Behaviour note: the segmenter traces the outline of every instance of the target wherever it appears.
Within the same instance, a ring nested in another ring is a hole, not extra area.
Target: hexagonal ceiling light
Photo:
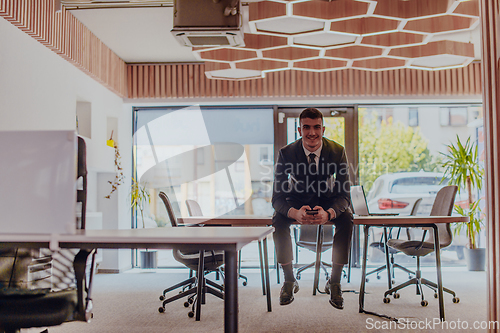
[[[245,46],[237,48],[225,47],[193,49],[195,56],[205,63],[206,77],[235,80],[261,78],[270,71],[297,70],[320,72],[350,68],[372,71],[412,68],[426,70],[436,70],[467,65],[480,56],[475,53],[471,39],[459,42],[456,34],[477,31],[479,20],[478,0],[338,0],[334,1],[304,0],[251,1],[246,8],[249,18],[245,22]]]

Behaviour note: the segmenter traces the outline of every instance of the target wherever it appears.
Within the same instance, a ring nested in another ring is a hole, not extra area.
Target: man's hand
[[[300,224],[323,224],[328,222],[328,214],[321,206],[316,206],[312,209],[317,210],[317,214],[311,215],[306,212],[312,208],[306,204],[299,209],[291,208],[289,212],[288,217],[294,219]]]

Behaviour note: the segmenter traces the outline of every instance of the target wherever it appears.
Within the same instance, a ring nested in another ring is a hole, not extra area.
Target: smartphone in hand
[[[306,214],[310,215],[314,215],[318,214],[318,210],[306,210]]]

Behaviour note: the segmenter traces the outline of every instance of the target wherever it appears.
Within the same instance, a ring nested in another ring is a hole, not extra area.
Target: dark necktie
[[[313,153],[311,153],[308,155],[310,166],[309,170],[310,170],[312,174],[316,174],[317,172],[317,166],[315,160],[315,156],[317,156]]]

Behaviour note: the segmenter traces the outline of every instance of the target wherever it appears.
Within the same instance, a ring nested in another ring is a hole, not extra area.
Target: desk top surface
[[[240,248],[253,241],[262,239],[273,232],[273,227],[248,227],[244,228],[222,227],[213,228],[209,227],[198,228],[193,226],[192,228],[180,227],[176,228],[166,227],[164,228],[132,229],[122,230],[82,230],[75,234],[0,234],[0,242],[3,247],[8,247],[8,244],[30,244],[45,245],[50,243],[52,246],[69,247],[121,248],[142,248],[146,247],[155,248],[171,248],[176,245],[218,245],[223,246],[228,245]]]
[[[411,224],[411,225],[441,223],[468,222],[470,218],[466,217],[456,216],[362,216],[354,215],[354,225],[370,225],[374,226]],[[262,226],[272,224],[272,216],[220,216],[218,217],[185,217],[177,219],[179,223],[190,224],[219,225],[248,226]]]

